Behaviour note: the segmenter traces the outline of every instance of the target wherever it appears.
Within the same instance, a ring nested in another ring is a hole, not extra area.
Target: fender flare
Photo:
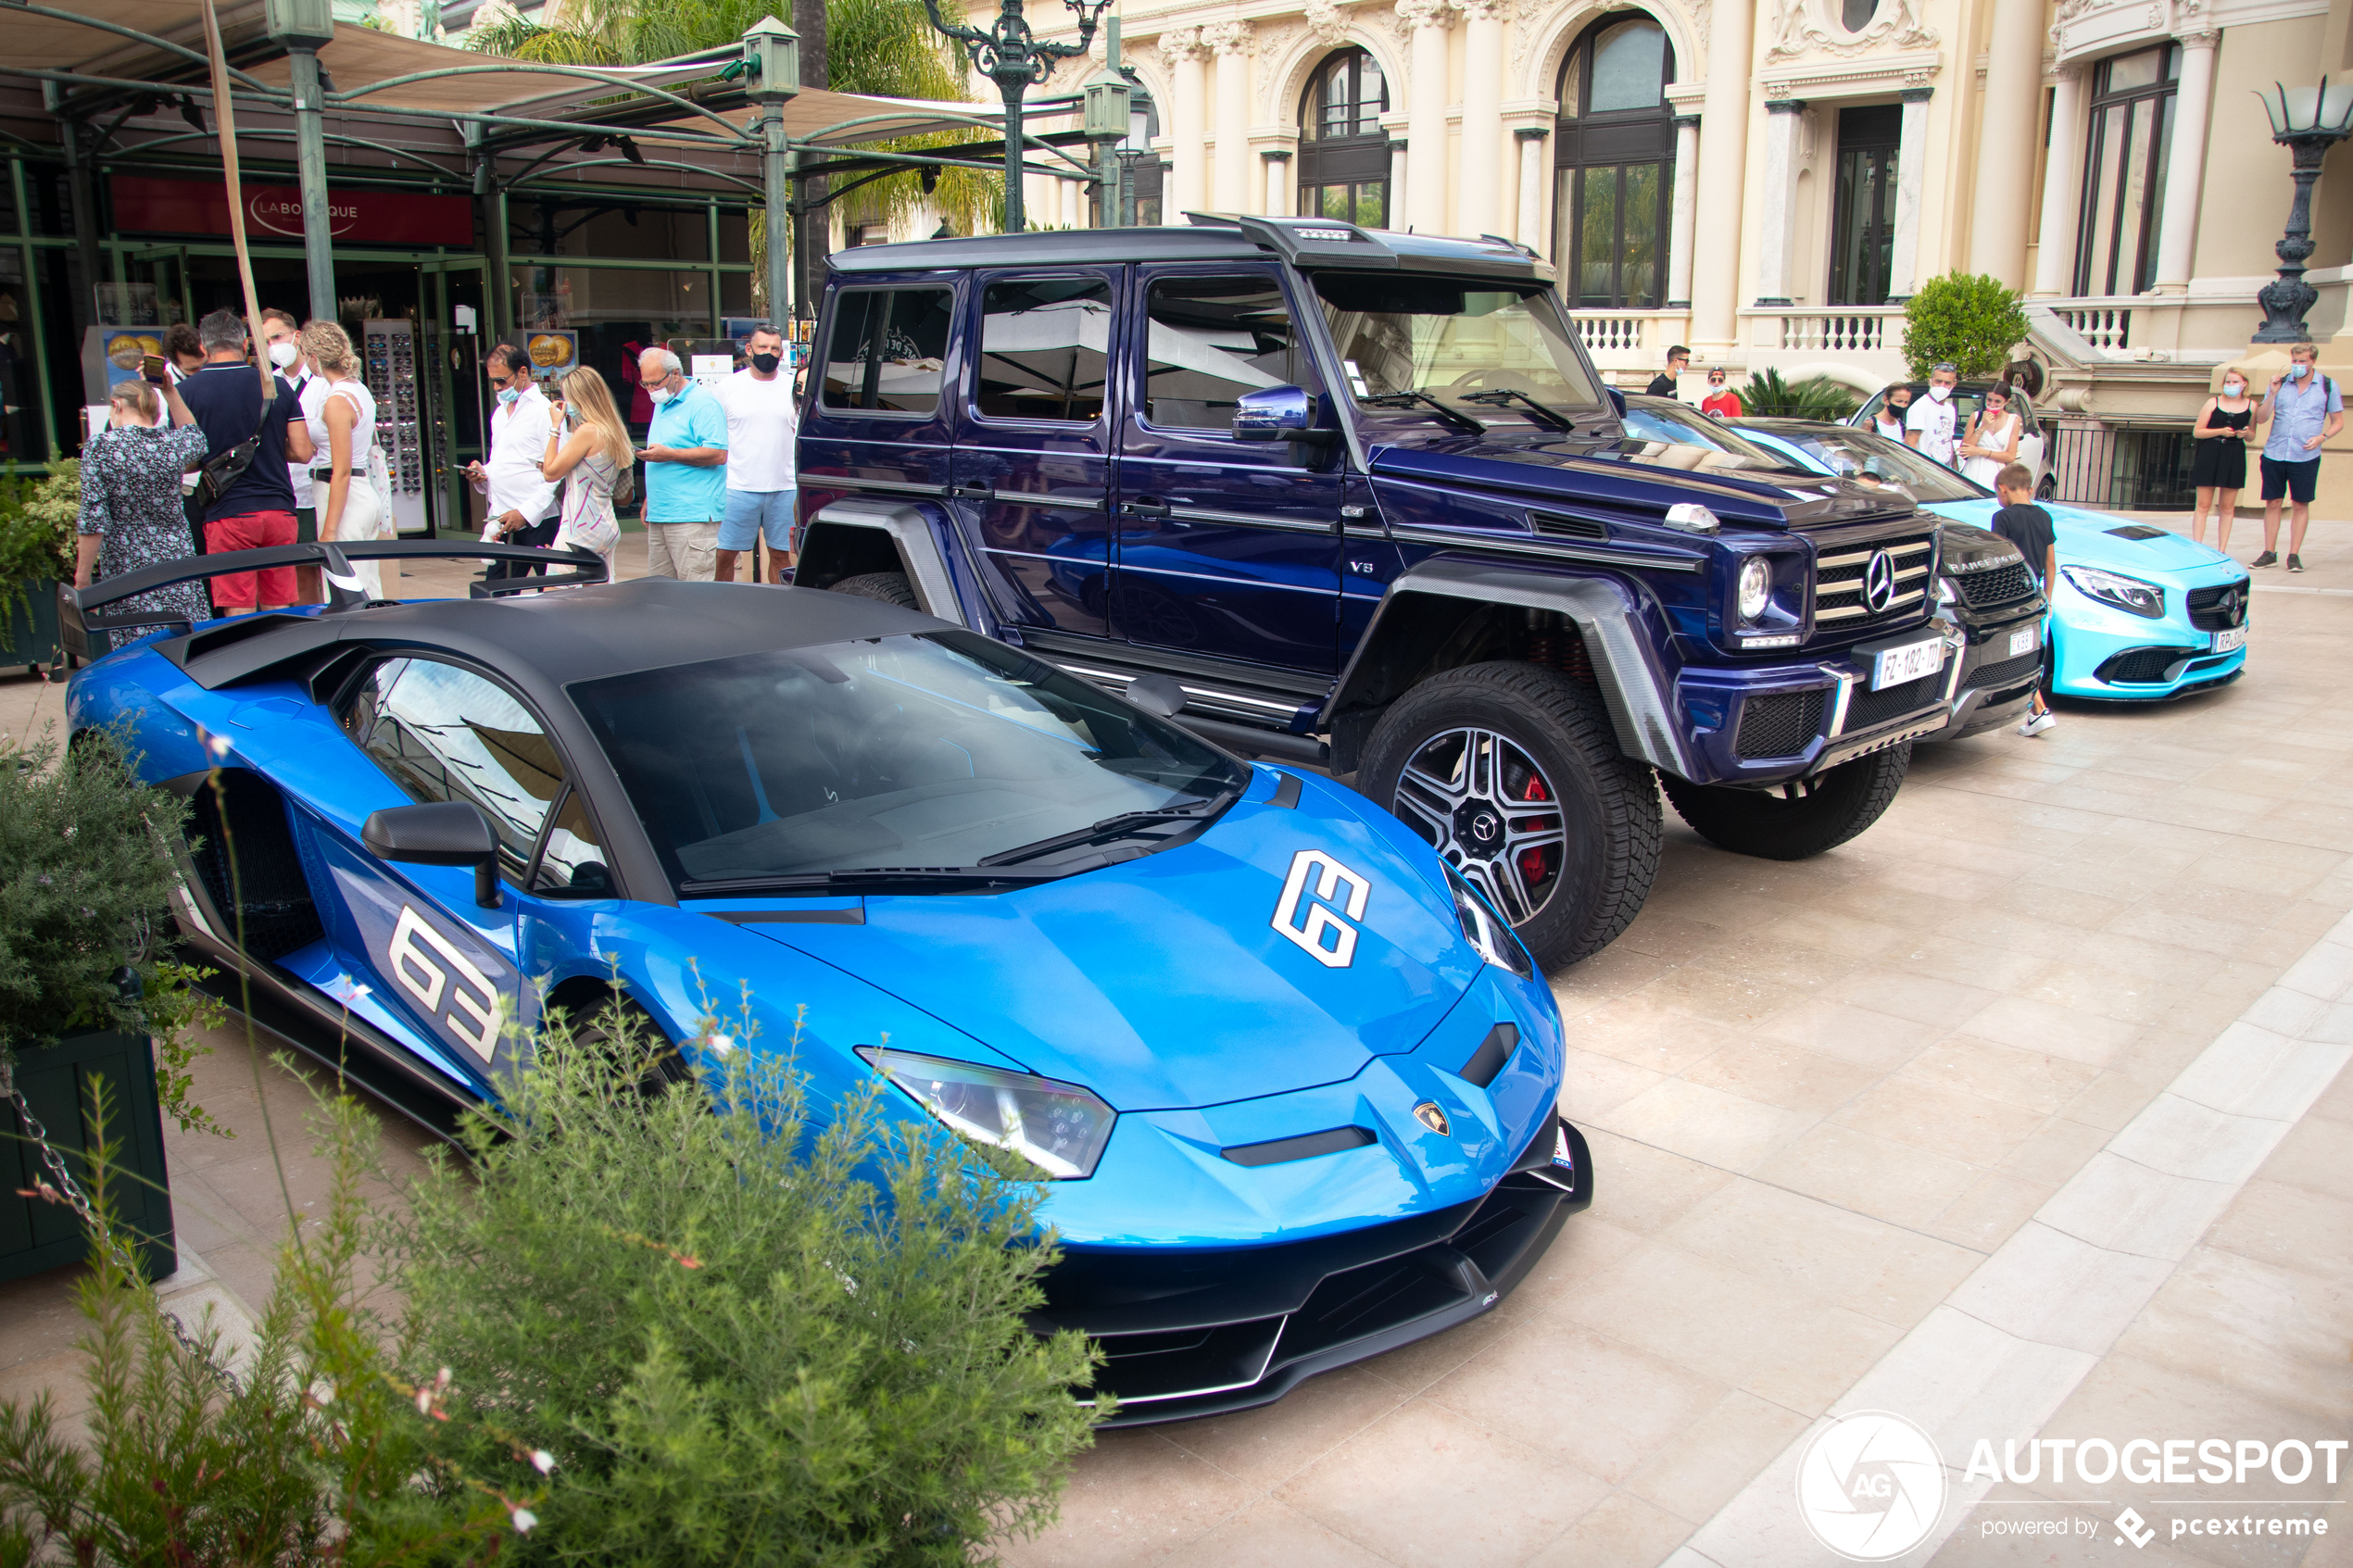
[[[1685,778],[1696,771],[1669,700],[1674,680],[1663,665],[1653,639],[1636,623],[1642,607],[1633,589],[1610,579],[1564,576],[1518,565],[1434,557],[1409,569],[1390,584],[1343,671],[1323,715],[1327,724],[1344,711],[1352,696],[1370,690],[1378,677],[1366,665],[1367,655],[1378,647],[1392,609],[1414,597],[1428,596],[1557,611],[1579,628],[1604,704],[1625,754]]]
[[[858,529],[887,535],[925,614],[969,628],[972,622],[956,593],[933,521],[918,507],[905,503],[853,496],[826,504],[807,523],[800,547],[805,554],[830,529]]]

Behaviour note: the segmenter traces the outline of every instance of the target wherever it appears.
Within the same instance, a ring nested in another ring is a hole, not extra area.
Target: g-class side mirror
[[[1316,400],[1300,387],[1289,385],[1257,389],[1241,394],[1237,400],[1230,428],[1235,440],[1258,442],[1287,441],[1315,443],[1328,440],[1334,433],[1312,428]]]
[[[362,840],[371,853],[386,861],[435,865],[473,865],[475,872],[475,901],[482,908],[497,908],[500,902],[497,868],[498,841],[495,825],[479,807],[465,801],[441,801],[383,809],[371,813],[362,826]]]

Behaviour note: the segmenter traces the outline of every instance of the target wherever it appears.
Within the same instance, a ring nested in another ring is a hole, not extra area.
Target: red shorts
[[[212,519],[205,524],[207,554],[217,554],[296,543],[297,522],[292,511],[271,510]],[[210,596],[219,609],[253,608],[258,605],[287,606],[296,602],[297,592],[296,567],[288,566],[213,577]]]

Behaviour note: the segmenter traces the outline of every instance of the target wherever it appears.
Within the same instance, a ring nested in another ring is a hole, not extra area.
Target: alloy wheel
[[[1528,753],[1500,732],[1464,727],[1437,734],[1418,746],[1399,775],[1392,809],[1517,927],[1543,909],[1560,886],[1567,837],[1558,790]]]

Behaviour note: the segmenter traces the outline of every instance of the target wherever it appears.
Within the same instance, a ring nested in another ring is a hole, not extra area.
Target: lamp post
[[[2289,90],[2275,82],[2274,90],[2259,93],[2271,120],[2274,141],[2291,148],[2296,190],[2284,237],[2274,247],[2281,263],[2277,278],[2258,292],[2266,320],[2251,340],[2256,343],[2296,343],[2307,338],[2306,313],[2318,299],[2317,290],[2304,282],[2305,262],[2314,249],[2309,224],[2310,194],[2329,148],[2353,132],[2353,82],[2332,87],[2324,76],[2318,87]]]
[[[1080,23],[1077,43],[1038,42],[1024,16],[1024,0],[1000,0],[1000,15],[992,27],[985,30],[960,23],[950,25],[941,15],[937,0],[923,0],[933,28],[963,46],[976,69],[996,82],[1003,99],[1006,176],[1004,230],[1018,233],[1025,229],[1022,185],[1023,154],[1022,101],[1028,87],[1042,82],[1058,61],[1087,52],[1101,17],[1112,0],[1064,0]]]
[[[799,35],[774,17],[764,17],[748,29],[743,40],[747,95],[758,108],[762,146],[767,311],[771,322],[782,323],[786,316],[792,254],[787,224],[793,194],[790,182],[794,156],[783,123],[783,106],[799,92]]]

